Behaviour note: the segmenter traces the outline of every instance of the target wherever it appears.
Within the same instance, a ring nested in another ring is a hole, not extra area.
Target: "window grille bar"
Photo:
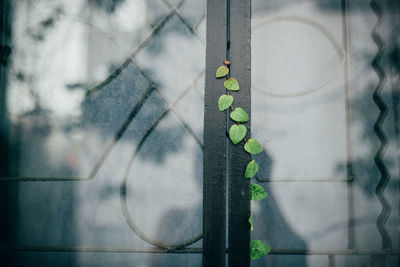
[[[229,166],[228,170],[229,174],[229,197],[228,210],[229,214],[228,245],[228,262],[230,267],[235,266],[245,267],[250,265],[249,249],[250,239],[250,227],[248,221],[250,214],[250,180],[244,178],[244,173],[247,165],[250,160],[248,153],[243,150],[243,143],[234,146],[230,141],[229,150]],[[251,0],[230,0],[230,18],[230,38],[231,60],[231,75],[239,81],[240,86],[240,90],[234,93],[235,100],[234,106],[244,108],[251,116],[251,97],[250,93],[251,81],[251,51],[250,47],[251,37]],[[248,132],[245,138],[250,138],[250,122],[243,124],[247,126]]]
[[[218,111],[217,102],[218,98],[224,91],[223,79],[216,79],[215,74],[216,68],[223,63],[226,52],[226,1],[219,1],[207,0],[207,24],[206,28],[207,34],[206,41],[206,63],[205,86],[204,131],[203,182],[203,266],[225,266],[226,226],[226,170],[225,166],[226,162],[226,113]]]

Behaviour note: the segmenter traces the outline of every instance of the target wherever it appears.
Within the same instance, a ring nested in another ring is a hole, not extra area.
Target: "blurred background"
[[[1,7],[0,170],[1,254],[8,266],[202,266],[203,129],[206,22],[206,0],[1,0]],[[398,27],[400,23],[399,1],[301,0],[252,0],[252,135],[263,144],[264,152],[255,157],[261,168],[255,180],[269,193],[268,199],[251,205],[255,228],[251,238],[265,240],[273,249],[272,254],[253,262],[251,266],[398,266],[400,237],[399,122],[400,72]],[[182,253],[167,253],[178,248]]]

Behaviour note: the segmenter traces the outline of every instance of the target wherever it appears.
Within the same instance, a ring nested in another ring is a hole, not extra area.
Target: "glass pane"
[[[189,266],[198,267],[202,266],[202,254],[149,254],[127,253],[107,253],[89,252],[78,254],[70,252],[48,252],[44,255],[43,253],[27,252],[18,252],[16,262],[17,266],[31,266],[36,263],[37,265],[44,266],[95,266],[99,267],[120,266],[129,266],[146,267],[150,266],[157,267],[184,266]]]
[[[188,261],[200,265],[201,254],[159,255],[139,252],[180,247],[201,248],[202,216],[202,162],[205,49],[205,1],[135,0],[87,0],[71,1],[27,0],[13,2],[7,6],[8,28],[2,32],[9,39],[8,46],[11,50],[6,71],[7,87],[3,82],[1,90],[7,95],[1,103],[6,112],[0,119],[6,130],[7,162],[1,174],[0,186],[4,192],[2,199],[10,205],[4,210],[9,226],[3,245],[16,247],[19,251],[31,246],[34,252],[17,254],[43,266],[70,261],[72,266],[99,265],[103,257],[109,264],[128,262],[137,266],[187,266]],[[48,254],[35,254],[39,251],[67,250],[66,259]],[[77,251],[108,251],[98,257]],[[122,257],[106,255],[127,250],[133,254]]]
[[[398,231],[399,219],[398,164],[395,125],[399,125],[395,117],[398,113],[398,90],[398,70],[392,70],[393,58],[390,51],[395,48],[394,39],[395,27],[390,25],[397,16],[391,4],[383,5],[382,10],[384,18],[377,30],[383,39],[386,49],[371,35],[378,20],[383,18],[375,1],[356,1],[338,0],[316,1],[311,0],[293,1],[262,1],[254,0],[252,7],[252,136],[261,141],[265,151],[254,158],[261,165],[255,182],[265,187],[269,195],[267,199],[251,204],[255,228],[251,239],[261,239],[269,243],[278,255],[267,256],[261,260],[251,262],[253,266],[365,266],[365,262],[376,262],[368,253],[376,252],[384,255],[387,248],[399,249],[399,238]],[[387,105],[387,113],[382,125],[374,126],[380,113],[377,102],[372,96],[379,86],[383,86],[379,97]],[[381,142],[373,127],[382,129],[388,140],[384,154],[379,153]],[[380,79],[380,68],[371,64],[379,51],[383,51],[382,68],[387,80]],[[335,254],[352,253],[357,249],[365,250],[366,255],[335,259]],[[399,257],[386,256],[385,262],[399,265]],[[387,176],[378,169],[382,166],[381,161],[388,171]],[[322,256],[293,255],[298,254],[322,254]],[[387,208],[383,200],[382,195],[387,201]],[[387,177],[389,183],[383,184]]]

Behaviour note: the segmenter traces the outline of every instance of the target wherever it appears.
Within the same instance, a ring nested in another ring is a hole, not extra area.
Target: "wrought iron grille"
[[[338,0],[321,1],[229,0],[219,1],[177,0],[141,0],[21,1],[2,0],[1,35],[0,141],[1,251],[4,261],[10,265],[73,266],[190,266],[399,266],[400,242],[399,227],[399,124],[399,34],[399,1],[360,1]],[[232,61],[231,71],[241,83],[241,89],[234,101],[252,112],[252,134],[261,140],[266,151],[257,158],[261,163],[257,183],[263,183],[270,195],[263,204],[250,204],[248,192],[249,181],[242,178],[246,154],[238,147],[232,146],[225,135],[230,122],[225,114],[217,111],[216,100],[221,93],[222,82],[215,79],[215,69],[226,57]],[[248,249],[250,239],[264,239],[272,246],[271,255],[250,263]],[[251,210],[255,215],[255,231],[251,234],[246,221]]]

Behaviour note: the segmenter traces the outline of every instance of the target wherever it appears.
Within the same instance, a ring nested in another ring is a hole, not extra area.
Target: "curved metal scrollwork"
[[[385,103],[381,97],[381,93],[386,81],[386,75],[382,67],[380,62],[386,48],[386,45],[379,32],[378,29],[383,22],[384,18],[384,13],[379,1],[374,0],[370,2],[371,8],[374,12],[378,20],[371,34],[372,37],[378,48],[377,54],[371,63],[372,67],[379,78],[379,81],[373,94],[373,99],[380,111],[373,127],[375,133],[381,144],[374,158],[376,165],[381,173],[381,177],[375,191],[376,195],[381,203],[382,209],[376,222],[377,227],[382,239],[382,244],[384,249],[392,249],[392,242],[389,234],[385,226],[386,223],[391,213],[391,208],[387,200],[384,195],[385,188],[390,179],[390,176],[386,166],[382,160],[388,145],[388,141],[386,136],[382,129],[382,125],[387,115],[388,109]]]

